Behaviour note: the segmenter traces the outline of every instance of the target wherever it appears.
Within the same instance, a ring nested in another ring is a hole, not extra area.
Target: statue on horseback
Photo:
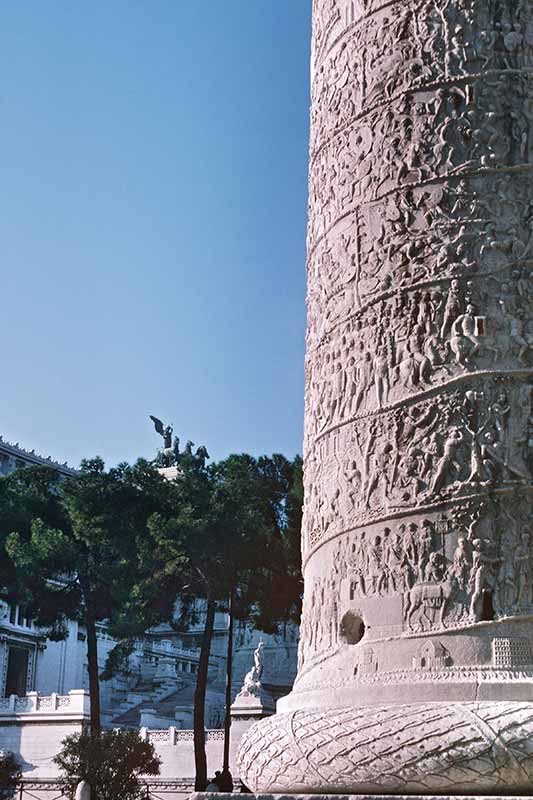
[[[179,453],[179,440],[176,436],[173,443],[172,439],[173,431],[172,425],[164,425],[162,421],[151,414],[150,418],[154,424],[155,430],[163,439],[163,447],[158,452],[153,464],[159,467],[168,468],[176,465]]]
[[[173,426],[164,424],[161,420],[151,414],[150,416],[156,431],[163,439],[163,446],[158,452],[157,456],[152,462],[154,466],[165,468],[177,466],[185,459],[192,459],[192,462],[204,470],[206,462],[210,457],[206,447],[202,445],[193,453],[194,443],[189,440],[186,444],[184,450],[180,452],[180,440],[177,436],[173,438]]]

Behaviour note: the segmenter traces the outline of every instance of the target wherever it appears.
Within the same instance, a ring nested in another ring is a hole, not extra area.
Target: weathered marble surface
[[[533,694],[533,541],[531,526],[533,442],[533,2],[519,0],[314,0],[308,247],[308,316],[304,458],[305,500],[302,538],[305,584],[298,677],[292,694],[278,703],[278,714],[251,731],[240,750],[242,780],[256,791],[426,791],[446,792],[519,791],[532,780]],[[481,737],[459,759],[445,754],[459,742],[465,715]],[[421,749],[425,727],[440,710],[455,721],[435,732],[436,751]],[[492,721],[489,726],[473,708],[480,699]],[[402,727],[404,711],[413,723]]]
[[[531,735],[533,724],[533,703],[473,702],[400,705],[376,705],[353,708],[302,710],[275,716],[262,721],[247,732],[241,741],[240,758],[247,771],[240,775],[249,788],[266,787],[273,793],[292,793],[335,790],[339,792],[454,794],[468,793],[474,787],[481,792],[499,792],[512,785],[515,792],[530,792],[533,784],[533,742]]]
[[[445,800],[446,796],[422,795],[404,795],[398,794],[394,795],[366,794],[323,794],[319,793],[307,794],[280,794],[251,794],[247,796],[251,799],[258,800],[353,800],[396,800],[438,800]],[[212,800],[216,798],[230,800],[234,795],[223,793],[196,792],[190,795],[190,800]],[[498,795],[485,796],[481,795],[467,795],[459,796],[455,795],[455,800],[490,800],[498,800],[502,797]],[[515,800],[525,800],[532,796],[528,794],[522,796],[514,795]]]

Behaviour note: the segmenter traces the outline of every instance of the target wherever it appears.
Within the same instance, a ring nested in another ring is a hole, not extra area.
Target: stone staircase
[[[176,705],[193,704],[196,679],[194,675],[189,676],[181,675],[178,681],[171,685],[167,682],[156,688],[153,683],[148,685],[140,684],[133,690],[129,692],[126,698],[110,709],[108,713],[110,727],[132,728],[137,729],[140,725],[141,710],[148,708],[154,709],[158,715],[169,720],[169,724],[173,724]]]

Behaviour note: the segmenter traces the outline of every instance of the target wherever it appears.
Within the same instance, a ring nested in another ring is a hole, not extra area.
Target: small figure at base
[[[218,775],[217,782],[220,788],[220,791],[226,793],[230,793],[234,791],[234,786],[232,776],[229,768],[224,768]]]

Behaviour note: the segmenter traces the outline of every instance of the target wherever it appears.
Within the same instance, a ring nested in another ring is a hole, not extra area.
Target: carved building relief
[[[504,668],[514,668],[518,666],[529,665],[532,663],[532,655],[531,644],[529,640],[522,638],[495,638],[492,643],[493,649],[493,662],[495,667]]]

